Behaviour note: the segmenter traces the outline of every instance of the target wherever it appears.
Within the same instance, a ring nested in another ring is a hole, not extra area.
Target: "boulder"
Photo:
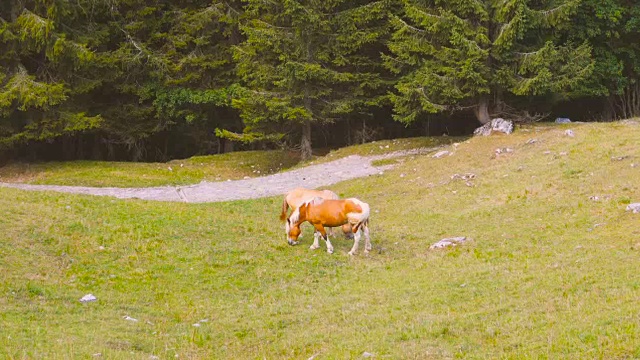
[[[487,136],[494,132],[500,132],[506,134],[510,134],[513,132],[514,126],[513,122],[502,118],[496,118],[478,128],[474,131],[474,135],[480,135]]]
[[[629,204],[626,208],[626,211],[632,211],[632,213],[640,213],[640,203],[631,203],[633,204]]]

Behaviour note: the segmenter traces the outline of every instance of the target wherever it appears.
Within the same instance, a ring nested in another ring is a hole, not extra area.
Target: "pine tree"
[[[235,139],[249,141],[278,139],[293,128],[299,130],[301,155],[304,160],[311,156],[311,136],[312,124],[323,124],[335,121],[355,112],[363,111],[379,102],[385,91],[380,75],[379,45],[381,37],[386,33],[385,21],[386,11],[384,1],[313,0],[309,1],[280,0],[272,1],[249,0],[246,10],[249,18],[241,27],[246,39],[235,51],[235,58],[238,64],[238,74],[243,78],[246,89],[242,96],[234,100],[234,104],[240,111],[245,125],[244,134],[235,134]]]
[[[31,140],[49,140],[65,134],[70,134],[100,126],[102,118],[97,114],[89,115],[86,107],[80,99],[99,83],[89,75],[96,65],[96,56],[87,45],[85,34],[87,24],[86,17],[65,1],[27,2],[13,0],[3,2],[0,6],[0,144],[6,147],[16,143]]]
[[[388,68],[400,75],[392,99],[397,120],[407,123],[414,122],[421,114],[472,108],[479,122],[484,123],[490,121],[491,113],[500,111],[506,92],[518,96],[566,92],[588,76],[592,68],[589,45],[554,44],[553,29],[568,21],[579,1],[567,0],[561,3],[557,1],[501,0],[453,1],[436,0],[402,0],[400,13],[391,19],[395,30],[388,47],[394,55],[384,58]]]
[[[640,116],[640,40],[640,7],[636,2],[623,0],[583,0],[575,15],[576,21],[564,29],[563,36],[576,42],[587,41],[592,45],[595,64],[593,74],[574,93],[574,97],[582,96],[606,98],[603,116],[606,120],[617,118],[626,118]]]
[[[237,17],[241,7],[238,1],[227,2],[204,0],[162,2],[143,0],[132,0],[112,6],[108,45],[102,54],[104,63],[111,69],[112,77],[105,79],[104,90],[109,95],[108,102],[101,102],[100,107],[107,122],[103,128],[112,142],[128,147],[132,152],[132,158],[139,159],[145,148],[145,142],[156,134],[181,126],[184,132],[189,131],[187,125],[194,125],[196,130],[205,134],[199,138],[215,138],[213,129],[218,126],[227,126],[238,118],[229,111],[231,98],[235,90],[235,75],[231,52],[232,45],[241,41],[237,25]],[[117,105],[112,104],[117,97]]]

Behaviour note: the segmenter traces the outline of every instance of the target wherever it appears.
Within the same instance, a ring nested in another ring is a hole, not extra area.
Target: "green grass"
[[[299,163],[294,168],[298,168],[309,165],[323,163],[354,155],[368,156],[373,155],[379,155],[404,150],[423,148],[433,148],[450,144],[466,139],[463,137],[444,137],[424,137],[406,138],[386,140],[375,141],[363,144],[354,145],[333,150],[323,156],[317,157],[309,161]]]
[[[382,175],[341,183],[332,188],[343,196],[355,196],[371,204],[372,255],[348,258],[351,241],[335,238],[336,254],[309,250],[311,231],[305,228],[302,246],[288,247],[278,217],[280,198],[212,204],[165,203],[0,189],[0,337],[0,358],[91,358],[96,352],[109,359],[189,358],[220,359],[358,359],[365,351],[386,359],[531,359],[640,358],[640,323],[636,306],[640,293],[640,272],[636,271],[640,247],[639,215],[623,211],[628,202],[640,202],[640,125],[612,123],[526,127],[509,136],[477,137],[461,143],[452,156],[436,159],[426,155],[407,159]],[[470,244],[442,251],[428,251],[429,245],[448,236],[468,236],[474,240]],[[475,173],[469,185],[451,175]],[[83,305],[78,300],[89,292],[99,299]],[[495,149],[509,147],[513,152],[496,155]],[[566,128],[574,129],[574,139],[563,135]]]
[[[424,137],[406,138],[387,140],[376,141],[363,144],[345,147],[332,151],[328,154],[328,157],[335,157],[339,158],[351,155],[371,155],[384,154],[389,152],[426,147],[434,147],[451,143],[465,139],[462,137],[448,137]]]
[[[204,180],[209,181],[224,181],[228,179],[241,179],[246,176],[253,177],[274,173],[290,167],[299,162],[298,156],[292,152],[284,151],[245,151],[209,156],[198,156],[183,160],[176,160],[165,163],[144,163],[89,161],[54,162],[30,164],[22,163],[8,165],[0,168],[0,181],[7,182],[107,187],[146,187],[168,185],[183,185],[194,184]]]

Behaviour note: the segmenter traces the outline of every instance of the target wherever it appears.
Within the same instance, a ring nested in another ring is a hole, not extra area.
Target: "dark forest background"
[[[287,148],[297,150],[303,159],[324,149],[386,138],[468,134],[491,118],[502,117],[519,122],[552,121],[559,116],[581,121],[611,121],[640,115],[640,2],[617,0],[492,0],[372,1],[320,0],[316,1],[272,0],[222,1],[185,0],[5,0],[0,3],[0,162],[74,159],[156,161],[247,149]]]

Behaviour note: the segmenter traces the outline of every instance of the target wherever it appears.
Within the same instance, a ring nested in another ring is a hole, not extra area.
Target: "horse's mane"
[[[298,222],[300,215],[299,207],[297,208],[295,208],[293,212],[290,215],[288,219],[288,223],[293,224]]]
[[[314,197],[316,198],[309,199],[304,201],[300,206],[295,209],[294,210],[289,217],[289,223],[293,224],[299,221],[300,215],[300,207],[305,206],[314,205],[318,205],[324,202],[324,199],[320,197]]]

